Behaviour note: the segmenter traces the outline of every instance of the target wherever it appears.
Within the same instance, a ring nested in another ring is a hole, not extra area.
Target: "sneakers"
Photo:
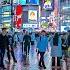
[[[17,63],[17,60],[14,60],[15,63]]]
[[[44,67],[41,65],[39,65],[39,67]]]
[[[44,65],[39,64],[39,67],[41,67],[45,69],[46,69],[46,66]]]
[[[46,66],[43,66],[44,69],[46,69]]]

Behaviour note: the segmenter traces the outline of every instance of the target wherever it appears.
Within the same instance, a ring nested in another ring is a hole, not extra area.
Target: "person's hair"
[[[2,31],[8,29],[6,28],[2,28]]]
[[[41,33],[43,32],[46,33],[46,31],[44,30],[42,30]]]

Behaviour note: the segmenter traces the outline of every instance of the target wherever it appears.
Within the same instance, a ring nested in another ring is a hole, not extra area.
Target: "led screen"
[[[2,8],[3,10],[1,11],[11,11],[11,6],[9,5],[7,6],[3,6]]]
[[[30,4],[39,4],[39,0],[27,0],[27,3]]]
[[[47,10],[53,10],[53,6],[54,2],[53,0],[45,0],[44,5],[43,3],[43,8]]]
[[[19,2],[21,5],[25,5],[26,4],[26,0],[19,0]]]
[[[14,5],[15,4],[19,4],[24,5],[26,4],[26,0],[13,0]]]
[[[7,17],[11,16],[11,12],[4,12],[2,16],[3,17]]]

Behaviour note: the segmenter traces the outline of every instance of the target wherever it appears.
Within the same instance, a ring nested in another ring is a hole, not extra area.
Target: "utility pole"
[[[11,2],[11,27],[12,25],[11,30],[13,30],[14,23],[13,22],[13,14],[14,16],[13,9],[13,0],[9,1]]]

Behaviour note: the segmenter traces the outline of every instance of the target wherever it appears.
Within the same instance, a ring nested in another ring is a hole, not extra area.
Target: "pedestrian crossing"
[[[40,56],[38,55],[37,54],[35,45],[34,48],[32,45],[31,47],[29,56],[27,56],[26,63],[25,65],[25,63],[24,56],[22,52],[21,45],[17,45],[17,48],[14,50],[16,59],[17,59],[17,63],[14,63],[11,57],[11,62],[9,65],[5,60],[5,67],[8,68],[5,70],[51,70],[55,70],[56,67],[53,67],[53,69],[52,68],[52,62],[51,51],[51,47],[49,47],[49,50],[47,50],[44,56],[46,58],[44,58],[46,66],[46,69],[40,68],[39,69],[38,63]],[[69,63],[67,63],[68,67],[68,69],[66,70],[70,70],[70,65],[69,67],[70,63],[70,59],[69,58],[67,62]],[[5,54],[5,59],[6,61],[7,60],[7,56]],[[59,68],[57,69],[56,70],[62,70]]]
[[[16,59],[17,59],[17,63],[14,63],[11,57],[11,63],[9,65],[6,61],[5,63],[5,67],[8,68],[5,70],[43,70],[42,68],[40,69],[38,65],[38,62],[40,57],[38,55],[37,57],[36,47],[34,46],[35,47],[31,47],[29,57],[28,55],[26,60],[27,64],[25,66],[24,62],[25,63],[24,59],[23,61],[24,57],[22,53],[21,45],[18,44],[16,49],[14,50]],[[44,70],[52,70],[51,69],[51,60],[50,51],[48,52],[46,52],[44,60],[45,60],[45,62],[47,69]],[[6,59],[7,61],[7,58]]]

